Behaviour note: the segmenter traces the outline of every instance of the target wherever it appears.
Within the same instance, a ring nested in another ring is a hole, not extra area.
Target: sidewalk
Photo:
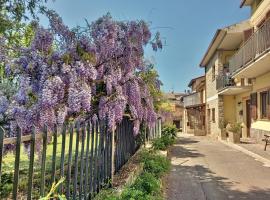
[[[266,151],[264,151],[264,144],[255,142],[251,139],[243,139],[240,144],[235,144],[225,140],[218,140],[221,142],[226,145],[231,147],[248,155],[263,163],[265,167],[270,167],[270,145],[268,146]]]

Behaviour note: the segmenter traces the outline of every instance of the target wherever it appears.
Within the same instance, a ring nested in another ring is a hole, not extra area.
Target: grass
[[[2,164],[2,172],[0,188],[0,199],[10,197],[12,192],[15,157],[14,153],[10,152],[4,156]],[[21,145],[20,163],[19,178],[19,189],[18,193],[22,196],[26,196],[25,192],[27,191],[28,179],[29,162],[29,158],[27,154],[23,145]],[[40,184],[41,176],[41,155],[42,149],[35,152],[34,169],[33,186],[34,186],[33,190],[33,194],[35,197],[39,197]],[[46,177],[46,192],[48,192],[52,184],[53,184],[51,180],[52,170],[53,144],[52,140],[47,146],[46,161],[46,169],[45,173]],[[56,164],[56,179],[59,180],[60,178],[60,168],[62,148],[62,137],[60,134],[57,138]],[[65,168],[67,168],[70,137],[67,134],[65,144]],[[75,152],[76,144],[76,134],[73,134],[72,153],[72,163],[74,163]],[[42,148],[42,141],[36,141],[36,148]],[[79,152],[78,154],[80,159],[80,155],[82,143],[80,141],[79,146]],[[86,150],[86,142],[85,140],[84,150]],[[91,143],[91,137],[90,139],[90,145]]]
[[[107,190],[103,190],[100,194],[98,194],[95,200],[163,200],[161,181],[162,176],[170,169],[170,161],[166,157],[159,155],[156,151],[150,150],[145,150],[140,153],[140,161],[143,165],[143,171],[131,186],[124,188],[123,192],[119,195],[112,189]]]

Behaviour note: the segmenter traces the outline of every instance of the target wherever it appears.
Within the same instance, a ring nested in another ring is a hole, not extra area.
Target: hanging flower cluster
[[[145,70],[144,53],[144,47],[149,43],[155,51],[162,47],[159,33],[152,37],[147,23],[143,21],[132,21],[126,22],[113,20],[109,14],[105,15],[82,30],[74,31],[70,30],[56,13],[52,11],[46,12],[50,22],[50,27],[46,29],[38,25],[35,31],[35,35],[30,46],[26,48],[20,49],[20,56],[15,59],[10,59],[6,65],[9,76],[16,77],[19,86],[14,96],[8,98],[0,94],[0,117],[5,116],[9,119],[8,128],[10,137],[14,135],[15,128],[18,124],[22,130],[23,134],[29,134],[33,125],[38,129],[42,129],[46,125],[51,129],[55,123],[63,124],[65,120],[91,116],[102,120],[106,118],[111,128],[121,121],[124,114],[129,114],[134,120],[134,132],[138,134],[140,122],[145,122],[149,127],[155,123],[156,117],[153,105],[153,101],[146,84],[140,78],[139,74]]]

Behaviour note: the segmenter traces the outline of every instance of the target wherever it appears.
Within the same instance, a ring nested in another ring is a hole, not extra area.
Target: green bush
[[[157,154],[150,151],[145,151],[141,153],[141,161],[144,165],[144,172],[152,173],[155,177],[159,177],[163,175],[165,172],[169,170],[170,166],[170,161],[165,157]]]
[[[178,130],[175,125],[167,125],[162,128],[162,133],[161,131],[162,136],[165,135],[167,135],[173,138],[176,138]]]
[[[123,191],[123,192],[120,199],[123,200],[151,200],[150,195],[147,194],[142,191],[137,189],[133,187],[130,187]]]
[[[7,198],[10,194],[12,192],[13,184],[13,174],[11,173],[3,173],[1,177],[0,190],[0,199],[5,198]]]
[[[161,135],[161,137],[154,140],[153,143],[153,148],[156,150],[165,150],[170,146],[174,144],[177,132],[177,128],[173,125],[168,125],[164,127],[163,127]]]
[[[160,189],[160,183],[158,179],[152,174],[147,172],[146,172],[141,175],[141,176],[137,178],[133,186],[136,189],[141,191],[146,194],[152,194],[157,193]]]
[[[241,123],[234,123],[230,124],[229,132],[230,130],[231,132],[241,134],[241,132],[242,128]]]
[[[175,140],[175,138],[168,135],[162,135],[161,138],[158,138],[153,141],[152,146],[155,150],[165,150],[170,146],[174,144]]]
[[[115,195],[115,191],[111,190],[107,190],[103,191],[96,196],[95,200],[162,200],[161,183],[160,179],[163,174],[169,170],[170,166],[170,161],[165,157],[157,154],[156,151],[150,150],[145,150],[139,153],[140,161],[144,165],[143,172],[135,181],[132,185],[124,189],[124,190],[120,196]]]
[[[119,198],[115,193],[117,193],[112,189],[105,189],[107,190],[103,190],[99,193],[97,195],[94,199],[97,200],[120,200],[120,196]]]

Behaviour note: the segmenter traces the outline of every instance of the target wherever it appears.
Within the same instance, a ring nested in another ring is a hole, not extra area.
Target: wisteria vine
[[[17,90],[11,97],[0,91],[0,119],[4,124],[8,137],[16,136],[16,127],[19,126],[24,134],[30,134],[33,125],[40,130],[46,125],[51,129],[55,123],[62,125],[66,120],[90,117],[96,119],[108,119],[109,127],[112,128],[123,119],[124,114],[129,114],[134,120],[134,131],[136,135],[139,131],[140,122],[143,122],[152,127],[156,120],[156,115],[149,89],[139,75],[146,70],[146,64],[144,60],[144,47],[150,43],[155,51],[162,48],[162,44],[159,33],[152,36],[148,24],[143,21],[116,21],[108,14],[89,24],[85,28],[74,31],[64,24],[58,14],[48,9],[46,14],[49,19],[50,25],[47,29],[36,23],[35,35],[29,47],[20,49],[19,57],[15,58],[5,57],[1,51],[1,60],[5,66],[6,76],[13,77],[13,81],[19,86]]]

